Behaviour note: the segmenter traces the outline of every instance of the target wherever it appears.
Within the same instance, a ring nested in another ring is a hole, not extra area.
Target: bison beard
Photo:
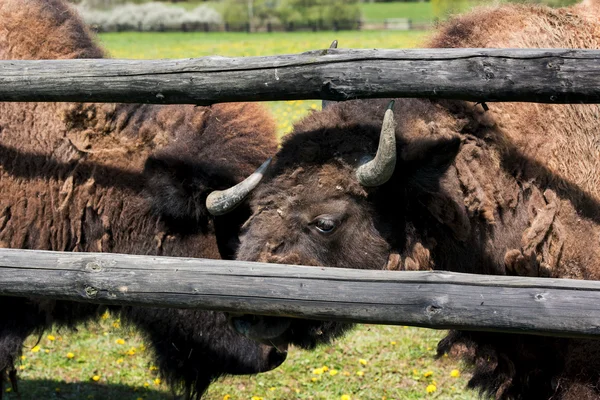
[[[205,208],[205,200],[210,192],[239,182],[276,151],[275,127],[271,117],[263,107],[253,104],[231,104],[208,107],[101,104],[0,103],[0,247],[71,251],[93,251],[210,258],[232,258],[238,245],[238,230],[250,212],[245,204],[226,216],[212,217]],[[122,320],[140,329],[152,345],[161,374],[175,389],[182,388],[187,397],[200,397],[212,380],[224,374],[249,374],[273,369],[284,361],[286,353],[270,345],[258,344],[230,329],[225,314],[213,312],[135,307],[112,307]],[[0,8],[0,59],[97,58],[103,55],[80,20],[64,2],[55,0],[1,0]],[[16,390],[15,364],[25,338],[56,325],[70,326],[96,318],[106,307],[79,303],[28,298],[0,297],[0,387],[7,374]]]
[[[487,113],[480,105],[458,101],[434,101],[419,99],[400,99],[396,101],[396,167],[389,181],[375,186],[361,184],[356,172],[367,156],[372,158],[377,150],[386,101],[374,100],[341,102],[306,117],[284,141],[262,183],[251,194],[252,217],[243,225],[238,260],[353,268],[413,270],[441,269],[462,272],[600,280],[600,172],[599,105],[491,104]],[[465,357],[474,368],[470,386],[495,399],[600,399],[600,341],[477,332],[451,332],[439,345],[439,354],[450,353]],[[509,5],[481,9],[445,23],[431,42],[431,47],[484,47],[597,48],[600,38],[600,6],[597,0],[591,0],[567,9]],[[347,327],[338,323],[241,316],[234,316],[231,321],[238,331],[268,344],[296,343],[309,349],[342,333]]]

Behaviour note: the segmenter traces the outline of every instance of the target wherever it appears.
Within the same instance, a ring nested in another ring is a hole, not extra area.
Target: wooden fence
[[[523,101],[549,103],[600,103],[600,50],[468,49],[372,50],[326,49],[293,55],[237,58],[213,57],[176,60],[114,60],[110,59],[34,61],[0,60],[0,101],[51,101],[149,103],[166,104],[184,103],[204,105],[220,102],[316,99],[345,100],[358,98],[405,97],[450,98],[474,101]]]
[[[411,272],[367,271],[210,260],[110,254],[92,254],[0,249],[0,295],[33,296],[113,304],[135,304],[195,308],[359,322],[414,325],[435,328],[453,328],[588,337],[600,335],[600,282],[461,274],[445,272]],[[139,61],[113,60],[0,61],[0,101],[53,101],[175,103],[208,104],[217,102],[309,99],[343,100],[357,98],[392,97],[456,98],[475,101],[531,101],[551,103],[600,103],[600,51],[572,50],[433,49],[421,50],[341,50],[329,49],[288,56],[238,58],[209,57],[200,59]]]
[[[560,279],[475,275],[437,271],[421,272],[373,271],[185,258],[127,255],[104,253],[74,253],[5,249],[0,249],[0,295],[25,296],[43,296],[49,298],[111,304],[128,304],[216,310],[368,323],[410,325],[441,329],[451,328],[588,337],[600,335],[600,281],[580,281]]]

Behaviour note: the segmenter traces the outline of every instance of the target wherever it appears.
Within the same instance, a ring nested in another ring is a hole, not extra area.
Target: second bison
[[[491,104],[488,113],[479,105],[462,101],[441,101],[418,99],[398,99],[393,109],[398,124],[394,125],[391,110],[386,112],[387,101],[369,100],[335,104],[302,120],[282,144],[265,179],[251,195],[252,216],[244,226],[237,258],[243,260],[336,267],[401,270],[439,269],[474,273],[588,279],[600,279],[600,107],[596,105]],[[598,341],[475,332],[452,332],[439,344],[439,352],[462,352],[475,366],[470,385],[497,399],[596,399],[600,397],[600,345]],[[478,10],[444,24],[429,45],[433,47],[582,48],[597,49],[600,42],[600,5],[592,0],[567,9],[508,5]],[[349,326],[331,322],[235,317],[233,322],[238,330],[258,340],[274,343],[294,343],[307,348],[342,333]]]
[[[234,213],[221,217],[211,217],[204,204],[208,193],[240,181],[276,150],[275,127],[271,117],[262,106],[253,104],[216,105],[211,107],[102,104],[0,103],[0,247],[68,251],[114,252],[134,254],[214,258],[232,258],[237,246],[239,226],[249,215],[247,206],[239,207]],[[123,320],[141,329],[151,342],[161,374],[176,388],[183,386],[188,397],[201,395],[212,380],[224,374],[256,373],[274,368],[285,360],[285,354],[270,346],[255,343],[230,329],[224,313],[156,308],[127,307],[116,310]],[[0,5],[0,59],[37,59],[98,58],[103,56],[81,21],[64,2],[57,0],[1,0]],[[0,296],[0,383],[7,373],[15,386],[15,364],[26,337],[56,325],[70,325],[96,317],[105,308],[89,304]]]

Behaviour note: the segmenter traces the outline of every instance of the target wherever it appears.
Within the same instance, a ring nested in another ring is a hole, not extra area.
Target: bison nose
[[[237,332],[249,338],[262,343],[273,345],[276,340],[288,329],[291,324],[291,320],[287,318],[252,315],[242,315],[240,316],[230,316],[230,323]]]
[[[269,371],[276,368],[282,364],[286,360],[288,352],[287,351],[287,345],[283,346],[274,347],[265,345],[264,353],[265,352],[266,365],[264,370],[259,372],[264,372]]]

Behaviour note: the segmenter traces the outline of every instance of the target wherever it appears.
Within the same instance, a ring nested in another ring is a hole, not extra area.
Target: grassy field
[[[443,332],[406,327],[376,326],[364,325],[333,345],[309,352],[292,349],[287,361],[278,369],[259,375],[224,378],[212,385],[205,398],[209,400],[280,400],[305,399],[309,400],[356,399],[476,399],[474,393],[465,392],[466,375],[458,361],[445,357],[435,360],[435,347]],[[106,400],[166,400],[172,398],[169,389],[161,380],[151,360],[151,353],[138,333],[121,326],[120,321],[106,315],[102,320],[73,332],[66,330],[50,332],[41,337],[29,337],[18,367],[22,399]],[[17,395],[9,387],[5,392],[7,400],[18,400]]]
[[[468,376],[458,361],[447,358],[435,360],[435,347],[444,332],[414,328],[383,326],[362,326],[331,346],[308,352],[292,349],[287,361],[275,371],[255,376],[227,377],[213,385],[205,398],[212,400],[281,400],[304,399],[362,400],[379,399],[476,399],[476,394],[464,390]],[[137,333],[122,327],[120,322],[107,315],[100,321],[73,332],[66,330],[47,333],[40,337],[29,337],[19,365],[22,399],[65,399],[165,400],[173,398],[152,364],[150,351]],[[326,47],[333,38],[340,40],[341,47],[413,47],[426,37],[424,33],[394,32],[322,33],[261,34],[147,34],[127,33],[102,35],[100,39],[112,56],[126,58],[184,58],[218,54],[225,56],[260,55],[298,52]],[[310,110],[321,108],[317,100],[269,103],[278,120],[281,134],[289,131],[292,124]],[[18,400],[9,387],[5,393],[8,400]]]
[[[233,32],[189,33],[157,33],[147,32],[107,33],[100,35],[101,44],[107,48],[111,57],[140,59],[159,58],[183,58],[219,55],[224,56],[260,56],[296,53],[325,48],[336,38],[339,42],[339,47],[356,48],[401,48],[416,47],[428,37],[428,32],[417,31],[341,31],[339,32],[292,32],[258,33],[249,34]]]

